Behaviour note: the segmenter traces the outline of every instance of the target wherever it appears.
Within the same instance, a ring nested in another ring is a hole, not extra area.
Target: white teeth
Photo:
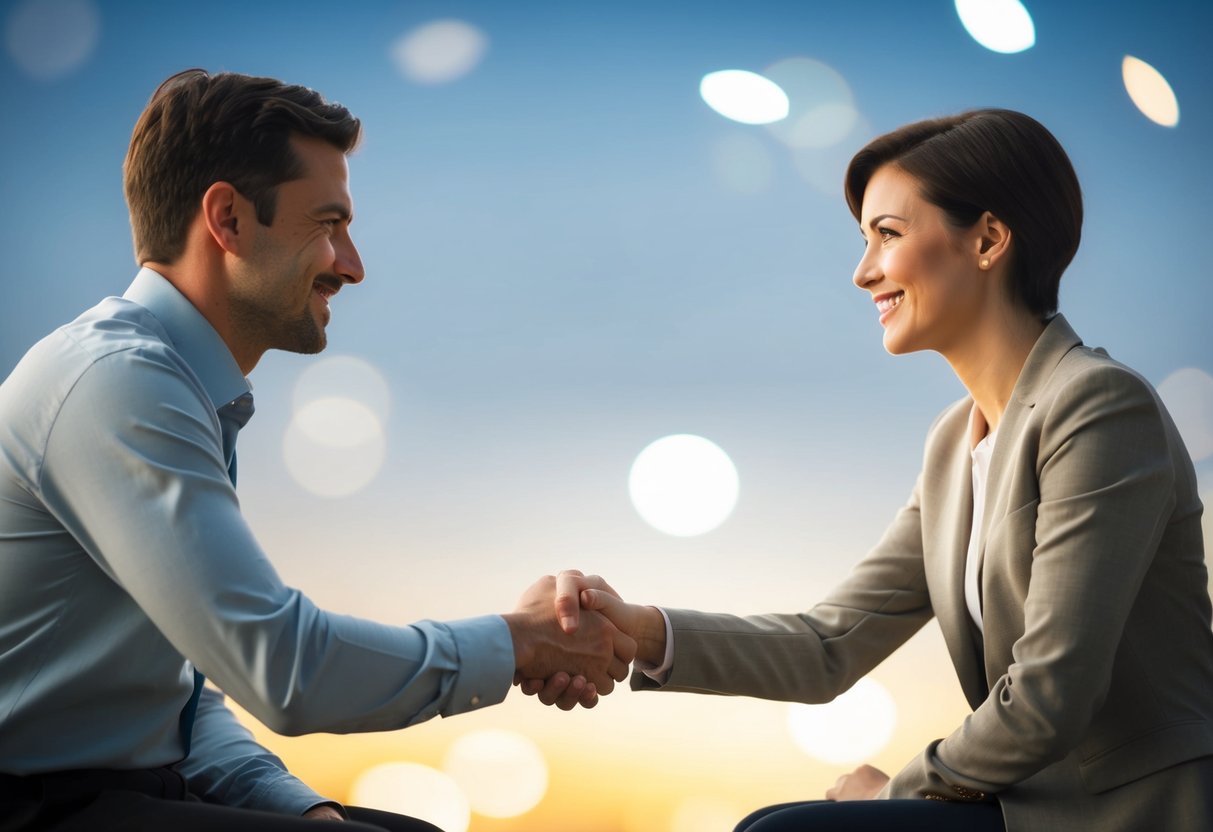
[[[882,314],[890,310],[895,308],[900,304],[904,297],[904,293],[900,292],[893,296],[881,299],[876,302],[878,310]]]

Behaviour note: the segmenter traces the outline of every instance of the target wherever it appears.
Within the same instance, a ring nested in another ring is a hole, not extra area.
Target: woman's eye
[[[885,240],[899,236],[894,230],[886,227],[879,227],[877,230],[882,239]]]

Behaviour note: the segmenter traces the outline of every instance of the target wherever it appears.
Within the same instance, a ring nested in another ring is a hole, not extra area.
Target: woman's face
[[[943,210],[920,197],[918,180],[898,167],[888,163],[873,174],[863,195],[860,225],[866,248],[853,276],[854,284],[871,294],[884,330],[883,344],[889,353],[896,355],[930,348],[948,355],[977,324],[990,282],[979,268],[982,242],[978,223],[971,232],[951,227]]]

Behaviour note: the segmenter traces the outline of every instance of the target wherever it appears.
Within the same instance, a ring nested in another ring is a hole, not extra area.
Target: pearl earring
[[[987,258],[982,258],[979,265],[981,269],[988,269],[990,265],[990,260]]]

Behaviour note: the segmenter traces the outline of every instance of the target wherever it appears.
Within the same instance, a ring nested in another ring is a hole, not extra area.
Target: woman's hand
[[[859,766],[854,772],[840,776],[834,786],[826,791],[826,798],[833,801],[866,800],[875,798],[890,779],[888,775],[872,766],[866,764]]]

